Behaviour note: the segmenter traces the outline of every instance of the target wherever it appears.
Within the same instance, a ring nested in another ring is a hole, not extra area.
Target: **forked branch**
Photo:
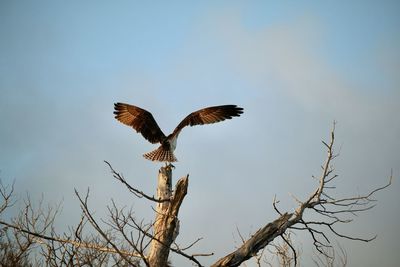
[[[255,256],[268,245],[277,237],[283,237],[283,234],[290,230],[295,230],[306,231],[310,234],[315,248],[319,253],[325,257],[331,257],[326,251],[332,248],[329,235],[332,234],[345,239],[368,242],[373,240],[377,237],[364,238],[356,237],[339,233],[335,228],[335,224],[344,224],[352,221],[349,217],[370,209],[374,207],[372,196],[391,185],[392,179],[392,173],[389,178],[389,181],[385,186],[379,187],[364,195],[353,196],[345,198],[340,198],[333,196],[331,192],[336,188],[331,184],[337,179],[338,175],[334,173],[332,162],[338,155],[334,153],[335,130],[336,122],[334,122],[329,142],[321,141],[327,150],[327,156],[325,162],[321,168],[322,172],[318,180],[318,186],[303,202],[295,198],[298,203],[298,207],[292,212],[281,212],[278,207],[279,201],[274,197],[273,204],[273,208],[279,215],[278,219],[260,229],[239,248],[226,256],[220,259],[212,265],[213,267],[228,266],[238,266],[245,261]],[[304,212],[307,209],[319,215],[321,220],[318,221],[305,219]],[[297,256],[294,252],[294,265],[297,266]],[[291,247],[293,253],[295,249]]]

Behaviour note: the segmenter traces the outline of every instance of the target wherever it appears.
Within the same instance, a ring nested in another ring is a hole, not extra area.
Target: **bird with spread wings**
[[[176,162],[177,159],[173,153],[176,147],[177,139],[179,134],[184,127],[189,126],[201,125],[214,123],[240,116],[243,112],[243,108],[232,105],[226,105],[207,107],[194,112],[185,117],[178,125],[170,135],[166,136],[159,127],[151,113],[139,107],[123,103],[114,103],[114,110],[115,118],[122,123],[131,127],[141,134],[145,139],[154,144],[158,143],[162,144],[157,149],[143,155],[147,159],[152,161],[169,162]]]

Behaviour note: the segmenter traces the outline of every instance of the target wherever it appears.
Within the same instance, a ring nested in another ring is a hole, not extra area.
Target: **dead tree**
[[[26,262],[33,259],[29,255],[30,251],[40,249],[33,261],[38,266],[83,266],[87,265],[104,266],[167,266],[170,253],[176,253],[198,266],[203,266],[200,261],[200,257],[213,255],[213,253],[188,253],[201,238],[185,246],[176,244],[175,240],[179,232],[179,210],[188,189],[188,176],[179,179],[173,191],[172,183],[172,165],[167,165],[159,170],[156,196],[149,195],[129,184],[123,176],[113,169],[110,163],[106,162],[114,178],[123,184],[134,196],[156,204],[154,221],[146,223],[136,218],[133,209],[120,208],[112,201],[108,209],[109,215],[107,220],[98,220],[91,211],[89,203],[89,189],[84,196],[75,190],[82,212],[81,220],[66,233],[58,234],[53,224],[58,209],[43,210],[41,204],[36,210],[28,199],[25,206],[18,216],[8,221],[1,217],[0,247],[3,243],[9,247],[13,246],[14,250],[0,253],[0,260],[4,261],[8,257],[11,266],[31,266]],[[287,233],[297,231],[305,231],[309,233],[315,249],[320,255],[316,261],[321,262],[325,259],[332,259],[335,255],[329,252],[332,248],[330,234],[342,238],[367,242],[372,241],[375,237],[363,238],[341,234],[336,229],[336,225],[351,223],[351,216],[374,207],[373,195],[391,184],[392,174],[386,186],[377,188],[366,194],[341,198],[335,197],[333,184],[337,179],[338,175],[334,173],[333,161],[337,155],[334,151],[334,126],[329,141],[323,143],[328,152],[325,162],[321,167],[322,172],[316,180],[318,184],[305,200],[296,199],[298,206],[294,211],[281,212],[278,207],[278,202],[275,198],[272,204],[279,217],[262,227],[246,240],[242,238],[243,244],[231,253],[217,260],[212,266],[238,266],[249,259],[254,258],[261,267],[261,258],[267,246],[274,247],[280,250],[282,254],[281,261],[283,265],[298,265],[297,253]],[[13,205],[12,197],[13,187],[9,188],[2,186],[0,190],[3,201],[0,207],[0,215]],[[312,211],[319,219],[307,219],[304,210]],[[277,247],[273,243],[278,238],[284,242],[285,247]],[[93,230],[87,229],[90,225]]]
[[[199,241],[199,239],[186,246],[179,246],[174,241],[179,232],[179,222],[178,215],[179,209],[187,192],[188,184],[188,176],[179,179],[172,191],[172,165],[168,165],[160,169],[158,177],[157,196],[151,196],[131,186],[122,175],[116,172],[108,162],[106,162],[115,178],[123,184],[137,197],[146,199],[155,203],[156,205],[154,222],[144,223],[136,219],[133,211],[118,208],[113,201],[108,208],[109,214],[109,221],[98,221],[91,212],[89,201],[89,189],[83,197],[79,192],[75,191],[77,197],[80,202],[82,217],[76,226],[71,228],[70,233],[57,234],[53,226],[53,222],[58,209],[46,211],[42,209],[42,204],[35,210],[29,199],[25,203],[25,207],[17,217],[10,222],[0,220],[0,224],[3,225],[2,232],[7,233],[11,229],[14,234],[14,238],[6,240],[8,248],[12,244],[20,244],[11,252],[19,252],[15,255],[8,252],[2,259],[9,258],[10,264],[5,266],[17,266],[16,262],[24,263],[29,251],[37,244],[41,244],[41,265],[50,266],[81,266],[88,264],[95,266],[107,266],[111,264],[118,266],[138,266],[142,263],[146,266],[167,266],[170,251],[176,253],[201,266],[196,257],[212,255],[205,253],[194,255],[185,254],[185,251]],[[0,207],[0,213],[12,206],[11,199],[13,188],[1,187],[0,191],[4,201]],[[98,234],[85,235],[84,230],[90,224]]]
[[[182,202],[187,192],[188,182],[188,175],[177,182],[175,193],[172,192],[172,165],[161,168],[158,176],[157,197],[158,200],[166,199],[170,200],[158,203],[156,211],[156,216],[153,228],[153,234],[150,252],[148,258],[150,266],[159,267],[166,266],[167,264],[170,248],[179,232],[179,224],[178,213]]]
[[[377,188],[364,195],[351,196],[346,198],[338,198],[333,195],[335,187],[330,185],[339,177],[334,172],[332,161],[339,155],[334,153],[335,127],[334,123],[329,142],[321,141],[327,150],[327,157],[324,164],[321,167],[322,171],[318,180],[318,187],[310,194],[308,198],[302,201],[294,197],[299,206],[292,212],[282,212],[277,208],[278,201],[274,198],[273,205],[274,209],[280,215],[277,219],[261,228],[239,248],[215,262],[211,267],[234,266],[238,266],[245,261],[257,255],[259,251],[272,242],[275,238],[279,237],[286,241],[284,235],[288,230],[299,231],[305,231],[310,234],[316,251],[327,258],[333,257],[327,253],[327,250],[332,248],[331,242],[328,236],[328,232],[341,238],[359,241],[368,242],[374,240],[376,236],[368,238],[362,238],[339,233],[334,227],[338,224],[344,224],[352,222],[351,217],[359,213],[373,208],[376,200],[372,198],[375,193],[386,188],[391,184],[392,178],[392,173],[390,176],[389,181],[385,186]],[[308,220],[304,215],[304,210],[310,210],[320,217],[320,221],[312,220]],[[294,265],[297,266],[297,258],[296,251],[293,247],[290,242],[286,242],[294,254]],[[319,229],[321,227],[325,228],[323,230]]]

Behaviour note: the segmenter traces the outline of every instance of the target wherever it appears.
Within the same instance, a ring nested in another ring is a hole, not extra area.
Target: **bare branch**
[[[122,175],[114,170],[109,162],[105,161],[115,179],[122,183],[136,197],[146,199],[156,203],[154,224],[135,219],[133,210],[125,207],[119,209],[114,201],[108,207],[108,219],[95,219],[88,206],[89,190],[83,198],[75,189],[83,215],[75,227],[69,228],[69,233],[57,235],[53,225],[59,207],[43,209],[42,199],[37,207],[31,203],[28,195],[24,201],[24,209],[9,222],[0,220],[0,261],[5,262],[4,258],[10,256],[9,266],[16,266],[15,262],[23,262],[27,260],[31,250],[39,247],[42,257],[37,260],[38,266],[108,266],[112,264],[116,266],[138,266],[143,263],[149,267],[166,267],[170,251],[182,256],[198,266],[202,266],[197,257],[214,255],[211,253],[188,253],[202,238],[197,239],[188,245],[182,247],[174,241],[179,233],[179,223],[178,215],[180,207],[187,193],[188,183],[188,176],[181,178],[172,191],[172,165],[167,165],[159,170],[157,196],[151,196],[130,185]],[[334,121],[329,141],[321,141],[327,152],[326,158],[321,167],[321,173],[317,178],[312,176],[318,183],[306,199],[299,199],[292,195],[298,207],[292,212],[283,212],[278,209],[279,200],[274,196],[272,204],[279,217],[273,221],[266,224],[246,240],[237,229],[242,244],[236,250],[215,262],[212,266],[238,266],[254,256],[259,267],[265,252],[275,253],[280,264],[286,266],[298,266],[298,254],[289,235],[293,230],[304,231],[309,235],[318,256],[315,262],[333,266],[333,261],[338,257],[344,267],[347,262],[347,254],[339,245],[340,251],[336,251],[330,240],[336,237],[358,241],[369,242],[377,237],[364,238],[340,233],[337,226],[353,222],[353,217],[376,206],[374,196],[391,185],[393,177],[392,170],[388,183],[365,194],[342,197],[335,196],[336,183],[339,177],[333,165],[334,159],[339,155],[334,150],[336,121]],[[0,182],[0,214],[13,205],[12,196],[15,186],[7,187]],[[85,236],[83,234],[88,226],[94,227],[95,232]],[[282,238],[275,242],[277,236]],[[314,215],[309,219],[308,214]],[[274,249],[269,250],[268,245]]]
[[[281,217],[277,219],[273,222],[268,224],[259,230],[239,248],[233,252],[222,258],[212,265],[212,267],[223,266],[239,266],[243,262],[249,259],[255,255],[268,244],[276,237],[279,236],[286,230],[289,219],[291,218],[293,214],[285,213]]]
[[[386,188],[391,184],[392,178],[392,173],[389,179],[389,183],[381,187],[376,188],[366,195],[360,196],[354,196],[346,198],[338,198],[326,193],[326,190],[332,190],[336,188],[331,183],[338,177],[332,165],[333,160],[339,155],[334,153],[333,147],[335,139],[335,129],[336,123],[334,120],[329,142],[321,141],[327,150],[327,156],[325,162],[321,167],[322,172],[318,179],[318,187],[304,201],[292,196],[298,204],[298,206],[293,213],[283,213],[277,209],[276,195],[273,200],[273,208],[279,214],[279,218],[272,223],[267,224],[263,229],[271,227],[272,231],[258,231],[239,248],[216,262],[211,266],[238,266],[246,260],[256,255],[258,251],[262,249],[278,236],[282,236],[283,239],[291,249],[295,257],[295,265],[297,265],[295,250],[283,236],[288,229],[299,230],[307,230],[311,237],[315,248],[318,252],[326,257],[330,257],[325,250],[333,248],[327,235],[329,234],[321,230],[315,227],[325,227],[330,233],[342,238],[359,241],[369,242],[377,237],[367,238],[362,238],[340,234],[333,227],[333,225],[343,223],[350,223],[352,220],[344,216],[347,215],[356,215],[361,212],[367,211],[376,205],[371,204],[374,200],[370,198],[377,192]],[[312,211],[324,219],[320,221],[308,220],[303,216],[306,209]]]
[[[89,188],[88,190],[84,200],[81,197],[76,189],[75,188],[75,193],[79,200],[81,204],[81,208],[87,218],[92,225],[99,234],[106,240],[108,244],[110,244],[117,253],[127,262],[133,266],[135,266],[135,264],[123,253],[120,250],[111,240],[107,235],[100,227],[91,214],[88,208],[88,204],[87,203],[89,195]]]
[[[115,178],[127,187],[129,191],[139,198],[141,198],[143,197],[149,200],[160,203],[170,201],[170,199],[161,199],[163,198],[158,199],[153,196],[150,196],[139,190],[131,186],[125,179],[122,175],[116,172],[108,161],[104,161],[109,167],[112,173],[114,178]]]
[[[297,266],[297,255],[296,251],[290,241],[290,239],[286,239],[284,236],[284,234],[282,234],[281,237],[290,248],[293,254],[294,264],[295,267]]]

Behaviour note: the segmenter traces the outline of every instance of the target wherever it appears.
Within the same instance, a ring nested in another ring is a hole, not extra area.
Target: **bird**
[[[239,107],[236,105],[224,105],[207,107],[191,113],[184,118],[176,127],[170,135],[166,136],[161,130],[153,116],[149,111],[133,105],[118,102],[114,104],[114,111],[115,119],[124,124],[131,127],[139,133],[152,144],[160,143],[161,145],[156,149],[143,155],[147,159],[152,161],[169,162],[169,163],[178,161],[174,154],[177,143],[177,139],[182,129],[187,126],[191,126],[209,124],[220,122],[235,117],[239,117],[243,112],[243,108]]]

